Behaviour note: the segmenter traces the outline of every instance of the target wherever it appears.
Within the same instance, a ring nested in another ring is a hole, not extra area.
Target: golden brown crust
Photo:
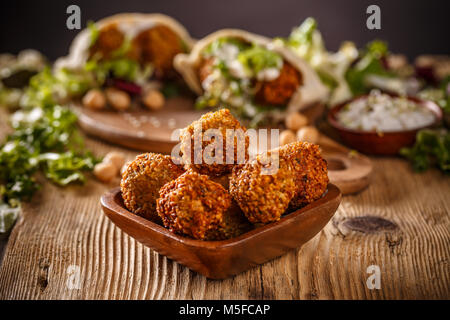
[[[224,174],[226,175],[216,176],[210,176],[211,181],[215,182],[221,185],[225,190],[229,190],[229,182],[231,175],[232,174]]]
[[[123,33],[118,28],[117,24],[111,24],[99,30],[99,34],[97,39],[90,49],[90,56],[96,55],[100,54],[101,59],[108,59],[113,52],[121,47],[124,41],[125,37]]]
[[[266,81],[257,83],[258,90],[255,96],[256,101],[264,105],[287,105],[294,94],[301,85],[302,83],[302,78],[300,72],[298,71],[291,65],[287,62],[285,60],[283,66],[280,71],[280,75],[275,79],[271,81]]]
[[[218,176],[230,173],[236,163],[244,162],[248,157],[249,137],[245,134],[246,128],[242,126],[237,119],[233,117],[228,109],[222,109],[218,111],[206,113],[199,119],[183,130],[181,137],[181,150],[186,169],[191,169],[197,172],[211,176]],[[205,151],[213,150],[214,143],[206,137],[205,132],[210,129],[217,129],[223,138],[223,148],[219,149],[219,154],[215,154],[209,157],[215,159],[222,159],[222,163],[214,163],[208,164],[205,158],[207,158]],[[234,148],[234,163],[230,164],[225,163],[228,148]],[[241,130],[242,136],[236,136],[233,138],[229,131],[227,135],[227,129]],[[197,153],[201,163],[195,165],[195,154],[197,150],[195,148],[194,139],[200,147]],[[246,159],[239,159],[238,147],[244,150],[240,153]],[[201,131],[197,134],[195,128],[201,126]],[[233,145],[227,142],[233,140]],[[246,140],[243,145],[242,140]]]
[[[264,155],[272,158],[272,162],[277,157],[276,153],[267,152],[269,153],[260,156],[242,166],[238,166],[234,168],[230,182],[230,193],[238,204],[249,221],[253,223],[267,223],[279,220],[281,216],[286,210],[295,192],[295,187],[293,170],[289,162],[279,159],[279,168],[271,174],[263,174],[263,168],[268,168],[261,163],[268,163],[267,160],[262,160]]]
[[[252,229],[253,227],[249,221],[246,218],[244,214],[235,201],[232,201],[231,205],[228,210],[224,213],[222,222],[215,228],[208,231],[205,236],[205,240],[211,241],[224,240],[230,239],[238,236]]]
[[[231,197],[223,187],[216,183],[211,181],[207,176],[199,174],[195,172],[189,171],[163,186],[160,191],[160,197],[157,202],[157,211],[163,222],[165,227],[172,232],[179,234],[186,235],[195,239],[203,239],[208,231],[216,227],[222,223],[224,213],[227,211],[231,203]]]
[[[321,155],[319,146],[315,144],[304,142],[295,142],[284,146],[279,149],[281,158],[291,162],[295,172],[296,188],[296,193],[289,206],[290,209],[293,210],[310,203],[320,198],[326,190],[329,181],[328,177],[326,160]]]
[[[151,153],[146,153],[137,156],[135,160],[131,162],[123,173],[120,186],[125,206],[132,212],[145,218],[160,223],[160,219],[156,211],[156,201],[159,196],[159,191],[162,186],[175,179],[183,173],[183,170],[172,162],[170,156]]]
[[[158,78],[166,78],[174,75],[173,62],[174,57],[179,53],[185,52],[181,39],[175,32],[165,25],[158,25],[140,32],[132,41],[132,48],[133,56],[137,56],[137,60],[144,64],[150,62],[155,69],[155,76]]]

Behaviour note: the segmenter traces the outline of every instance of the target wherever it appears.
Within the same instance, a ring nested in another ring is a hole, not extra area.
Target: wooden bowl
[[[195,240],[174,234],[170,232],[162,226],[145,219],[132,213],[125,208],[119,188],[115,188],[102,196],[101,203],[104,213],[123,231],[143,244],[168,257],[209,278],[216,279],[224,279],[280,256],[290,250],[301,246],[321,231],[335,213],[341,201],[341,192],[335,185],[329,184],[328,189],[322,198],[296,211],[283,216],[279,221],[252,230],[235,238],[222,241],[207,241]]]
[[[422,129],[432,127],[438,124],[442,121],[443,114],[441,108],[434,102],[413,97],[408,97],[408,99],[432,111],[436,118],[435,122],[433,124],[416,129],[381,133],[349,129],[340,124],[337,119],[337,113],[346,105],[350,102],[360,99],[365,99],[369,95],[363,95],[354,99],[347,101],[332,108],[328,114],[328,121],[330,124],[338,133],[343,142],[350,147],[366,154],[377,155],[397,155],[401,148],[413,145],[415,141],[417,132]],[[389,94],[392,96],[397,96],[393,94]]]

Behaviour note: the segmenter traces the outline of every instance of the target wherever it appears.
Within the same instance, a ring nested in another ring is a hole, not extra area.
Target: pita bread
[[[190,36],[186,29],[176,20],[168,16],[161,14],[124,13],[115,15],[102,19],[95,23],[95,26],[100,29],[113,25],[117,25],[120,30],[128,37],[132,38],[141,31],[145,30],[157,25],[165,25],[175,32],[186,45],[189,51],[192,48],[194,41]],[[77,35],[73,41],[70,47],[68,56],[58,59],[55,63],[55,68],[60,68],[64,67],[70,69],[77,69],[82,68],[89,58],[89,51],[91,44],[91,37],[90,30],[86,28]]]

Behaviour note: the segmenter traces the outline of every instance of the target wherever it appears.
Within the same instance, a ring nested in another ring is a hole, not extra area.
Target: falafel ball
[[[182,158],[185,165],[186,169],[191,169],[199,173],[211,176],[219,176],[230,173],[235,164],[244,163],[248,156],[249,138],[246,133],[246,128],[241,125],[228,109],[222,109],[215,112],[209,112],[183,130],[181,137],[181,146]],[[229,160],[227,164],[227,152],[229,152]]]
[[[161,222],[156,210],[156,201],[159,196],[159,191],[162,186],[180,176],[184,171],[178,166],[174,164],[169,156],[151,153],[146,153],[137,156],[136,159],[129,164],[123,173],[120,185],[125,206],[134,213],[152,221]]]
[[[176,33],[170,28],[164,25],[158,25],[141,32],[132,40],[131,51],[133,56],[138,56],[138,61],[144,64],[149,63],[155,68],[155,76],[159,79],[165,79],[173,77],[175,73],[173,66],[173,59],[178,53],[182,53],[186,51],[182,41]]]
[[[326,190],[329,181],[327,169],[327,162],[322,156],[318,145],[306,142],[295,142],[284,146],[279,149],[280,154],[280,158],[290,162],[295,172],[295,180],[296,190],[295,195],[289,206],[290,210],[293,210],[310,203],[320,198]]]
[[[117,24],[112,24],[100,29],[99,32],[98,37],[95,42],[90,49],[90,55],[92,56],[97,54],[101,54],[101,58],[105,59],[109,58],[113,51],[119,49],[122,45],[124,41],[125,37],[123,33],[118,28]]]
[[[260,103],[264,105],[287,105],[289,101],[293,95],[297,90],[302,83],[302,77],[298,70],[288,63],[284,61],[282,69],[280,71],[280,75],[275,79],[271,81],[267,81],[259,82],[255,85],[258,89],[256,93],[255,98],[256,102]]]
[[[212,229],[216,228],[222,223],[224,214],[231,205],[231,197],[225,189],[220,185],[210,180],[208,176],[199,174],[192,171],[188,171],[176,179],[168,183],[162,187],[159,193],[160,197],[157,201],[157,211],[163,222],[165,227],[172,232],[183,235],[189,236],[195,239],[204,239],[207,232]]]
[[[247,220],[244,214],[237,204],[233,199],[231,205],[228,210],[224,213],[222,222],[215,228],[208,231],[206,234],[204,239],[210,241],[227,240],[238,236],[252,229],[253,227],[251,223]]]
[[[221,185],[225,190],[229,190],[229,182],[231,175],[232,174],[223,174],[225,175],[217,176],[210,176],[211,181],[215,182]]]
[[[238,204],[249,221],[254,224],[263,224],[279,220],[281,216],[286,210],[295,193],[296,188],[295,184],[293,168],[289,162],[279,158],[276,151],[271,151],[259,155],[254,159],[241,166],[236,166],[233,170],[230,182],[230,193]]]

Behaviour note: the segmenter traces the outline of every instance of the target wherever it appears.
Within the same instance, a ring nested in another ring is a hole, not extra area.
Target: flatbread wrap
[[[98,69],[106,69],[110,76],[134,82],[142,81],[151,77],[160,80],[172,79],[177,75],[173,67],[173,58],[180,53],[188,53],[194,42],[185,28],[181,24],[171,17],[161,14],[124,13],[111,16],[92,24],[77,35],[71,45],[68,56],[58,59],[55,64],[56,68],[66,68],[72,70],[88,70],[99,71]]]
[[[272,122],[283,119],[287,112],[299,111],[325,99],[328,93],[327,89],[321,82],[314,70],[303,60],[286,47],[274,46],[271,39],[238,29],[225,29],[213,33],[198,41],[193,47],[190,53],[179,54],[175,57],[174,64],[176,70],[181,73],[189,87],[199,96],[197,103],[197,107],[228,107],[239,117],[250,119],[256,124],[267,121]]]

